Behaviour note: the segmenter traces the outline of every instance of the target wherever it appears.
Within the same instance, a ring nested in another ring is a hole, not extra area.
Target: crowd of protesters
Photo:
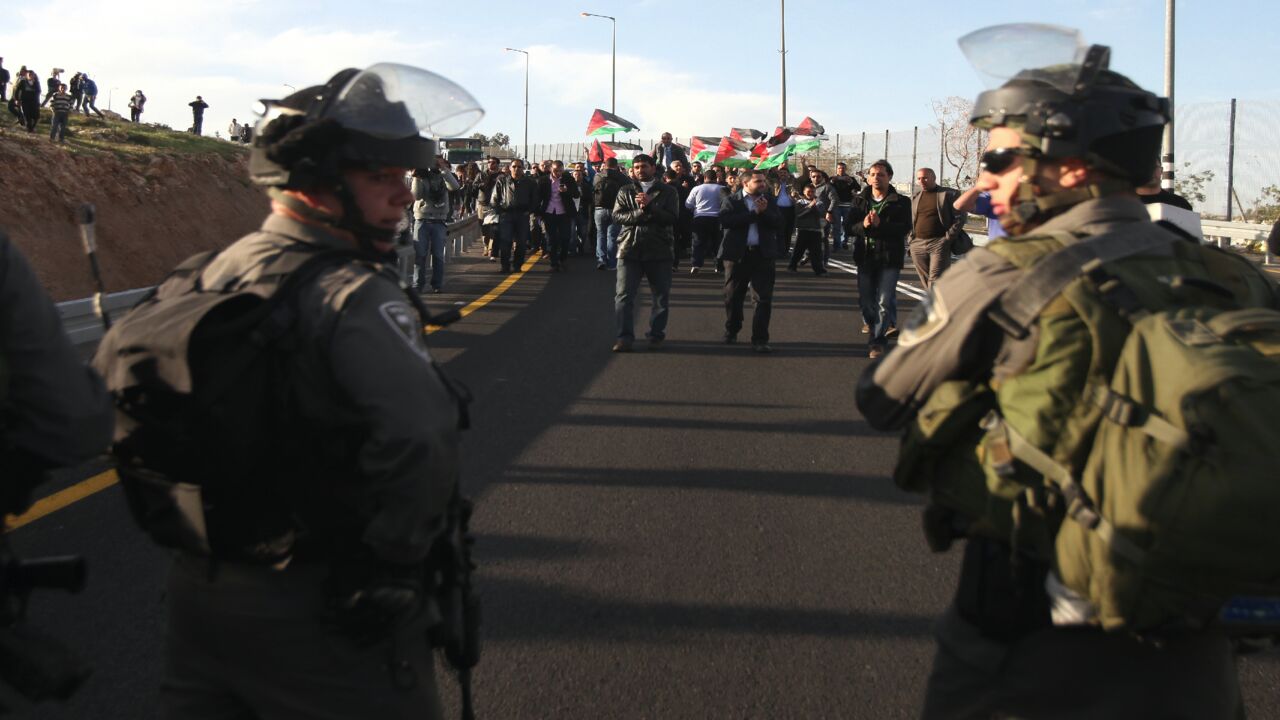
[[[829,170],[808,164],[765,171],[690,163],[681,146],[670,146],[665,142],[625,166],[615,158],[589,163],[504,161],[494,157],[452,168],[447,162],[413,175],[414,209],[405,229],[415,247],[415,268],[407,280],[423,292],[441,292],[444,281],[445,224],[458,216],[475,213],[481,224],[484,256],[502,273],[519,272],[530,254],[541,250],[555,273],[568,270],[571,257],[593,258],[596,270],[617,272],[615,305],[618,333],[613,350],[623,353],[632,349],[634,300],[642,280],[649,284],[654,300],[647,336],[651,348],[662,346],[672,277],[687,261],[689,274],[723,273],[726,314],[724,342],[734,343],[744,323],[743,306],[749,293],[755,301],[750,343],[757,352],[771,352],[768,330],[776,263],[783,259],[792,273],[805,264],[816,277],[826,275],[834,252],[849,251],[858,271],[862,332],[869,335],[869,354],[878,357],[897,328],[896,285],[908,255],[926,284],[937,278],[950,260],[950,243],[966,222],[963,204],[973,199],[938,184],[931,168],[916,173],[918,191],[906,198],[893,187],[893,166],[881,159],[856,176],[843,161]]]

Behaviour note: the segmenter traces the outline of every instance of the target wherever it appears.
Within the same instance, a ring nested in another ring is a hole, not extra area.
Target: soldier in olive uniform
[[[265,270],[291,253],[309,257],[325,251],[358,251],[358,257],[326,268],[297,291],[296,358],[288,373],[296,388],[288,428],[279,428],[280,452],[288,454],[285,477],[276,478],[299,524],[298,540],[287,562],[266,565],[177,553],[170,579],[166,668],[161,694],[164,718],[324,717],[329,718],[438,718],[441,711],[426,630],[437,618],[424,589],[424,562],[441,529],[458,481],[458,403],[424,341],[424,320],[386,259],[411,194],[403,179],[410,169],[434,166],[434,142],[421,136],[435,97],[394,97],[386,88],[445,88],[453,99],[470,97],[462,89],[424,70],[386,64],[339,72],[327,83],[270,103],[257,129],[249,169],[254,182],[267,187],[273,208],[260,230],[240,239],[206,265],[198,278],[203,288],[237,288],[282,281]]]
[[[1117,253],[1106,267],[1128,268],[1127,277],[1150,278],[1142,290],[1163,306],[1179,302],[1163,278],[1179,276],[1232,289],[1240,306],[1277,306],[1276,289],[1251,265],[1153,224],[1133,189],[1148,179],[1168,116],[1168,103],[1107,69],[1108,49],[1095,45],[1082,61],[1019,73],[1002,87],[982,94],[974,105],[973,124],[990,132],[977,188],[987,192],[1011,237],[976,250],[940,278],[904,329],[897,347],[865,370],[857,389],[858,405],[870,424],[881,429],[908,429],[895,479],[903,486],[930,492],[925,527],[931,548],[944,551],[957,536],[967,538],[956,598],[936,628],[938,648],[925,700],[925,718],[1234,717],[1244,714],[1230,646],[1225,636],[1210,630],[1186,630],[1145,636],[1105,631],[1090,621],[1089,603],[1062,585],[1054,569],[1053,538],[1064,519],[1063,502],[1045,499],[1046,479],[1022,464],[997,466],[984,416],[1014,428],[1059,464],[1077,473],[1089,448],[1098,415],[1078,412],[1092,373],[1113,370],[1119,348],[1092,345],[1088,329],[1099,323],[1124,333],[1128,319],[1110,308],[1088,319],[1061,292],[1047,291],[1022,325],[1008,320],[1001,298],[1041,257],[1106,233],[1102,255],[1142,240],[1145,251]],[[1008,476],[1010,466],[1028,489],[1012,501],[994,496],[988,488]],[[1094,293],[1078,266],[1069,280],[1075,292]],[[927,422],[932,443],[915,442]]]

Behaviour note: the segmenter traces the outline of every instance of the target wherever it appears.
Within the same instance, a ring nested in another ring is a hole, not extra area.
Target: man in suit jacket
[[[752,169],[738,174],[742,192],[728,195],[723,202],[719,216],[723,234],[719,258],[724,264],[726,276],[724,291],[726,314],[724,342],[735,343],[744,319],[744,304],[749,286],[754,289],[757,301],[753,317],[751,342],[755,353],[773,352],[769,344],[769,326],[776,273],[776,260],[783,255],[780,231],[784,221],[775,199],[769,191],[764,172]]]
[[[689,160],[684,148],[674,143],[672,135],[668,132],[664,132],[661,137],[661,142],[654,146],[651,154],[660,172],[670,169],[673,162],[679,160],[683,162],[685,167],[689,167]]]
[[[551,163],[549,174],[538,177],[538,199],[536,207],[542,218],[547,237],[547,253],[549,257],[552,271],[560,271],[567,256],[573,217],[577,211],[574,201],[579,195],[579,189],[575,181],[564,173],[563,161],[556,160]]]
[[[919,189],[913,196],[911,202],[912,231],[908,243],[911,260],[927,290],[950,264],[952,243],[958,234],[962,232],[967,218],[967,213],[955,209],[954,204],[960,195],[958,190],[938,185],[934,171],[930,168],[921,168],[917,171],[916,178]]]

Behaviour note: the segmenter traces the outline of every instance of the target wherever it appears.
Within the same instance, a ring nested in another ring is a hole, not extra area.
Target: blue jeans
[[[617,267],[617,240],[620,230],[620,225],[612,221],[612,213],[610,209],[597,208],[594,212],[597,233],[596,246],[597,264],[603,264],[612,269]]]
[[[669,300],[673,272],[671,259],[641,261],[619,258],[617,268],[615,307],[617,334],[618,339],[634,340],[634,303],[642,278],[647,278],[652,294],[652,306],[649,331],[646,335],[650,338],[664,338],[668,318]]]
[[[441,221],[432,221],[415,219],[414,228],[414,242],[416,277],[415,287],[420,290],[424,288],[428,256],[431,258],[431,275],[430,284],[433,289],[441,288],[443,280],[445,257],[446,225]]]
[[[63,141],[68,124],[69,117],[69,113],[54,113],[51,124],[50,136],[50,140]]]
[[[844,230],[844,224],[853,208],[847,206],[841,207],[837,206],[834,210],[833,214],[835,222],[832,231],[832,237],[835,249],[845,249],[847,246],[847,240]]]
[[[870,344],[884,346],[888,328],[896,325],[896,288],[901,268],[891,267],[879,268],[874,263],[864,262],[858,269],[857,275],[860,307],[863,321],[870,329]]]

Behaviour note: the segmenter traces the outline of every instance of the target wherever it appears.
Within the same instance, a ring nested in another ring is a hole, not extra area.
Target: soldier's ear
[[[1069,158],[1051,162],[1057,176],[1056,180],[1059,186],[1065,189],[1081,187],[1091,182],[1091,171],[1083,159],[1077,158]]]

